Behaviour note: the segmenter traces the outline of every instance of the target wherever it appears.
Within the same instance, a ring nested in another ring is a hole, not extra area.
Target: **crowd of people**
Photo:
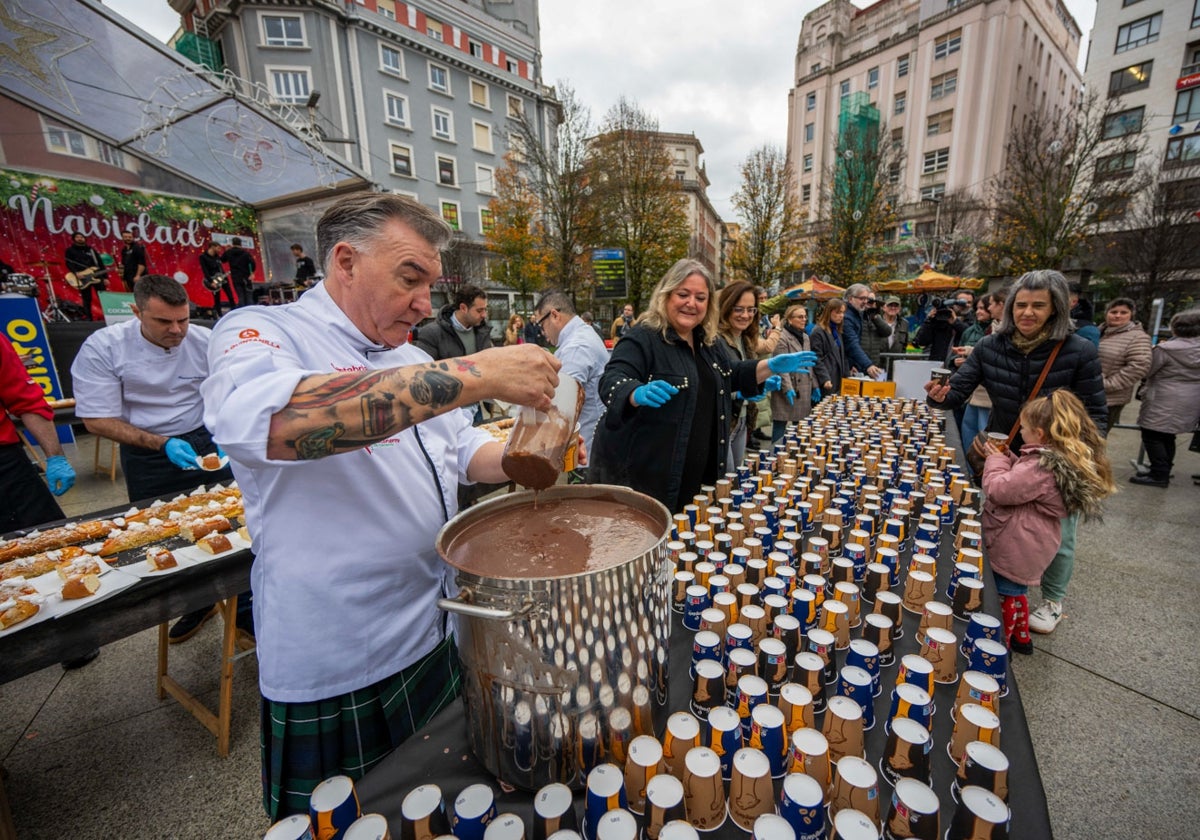
[[[145,273],[135,281],[136,320],[100,331],[87,341],[73,367],[79,415],[90,430],[119,441],[131,501],[171,491],[188,482],[198,453],[227,452],[242,492],[256,560],[252,569],[253,615],[260,675],[264,807],[272,818],[306,810],[313,786],[335,773],[361,776],[455,697],[461,678],[453,636],[435,603],[450,586],[434,548],[436,534],[465,501],[455,487],[503,482],[502,445],[478,427],[489,403],[548,409],[560,376],[572,375],[584,388],[582,465],[568,481],[631,486],[678,512],[693,495],[740,463],[756,426],[749,407],[771,411],[770,439],[778,440],[849,375],[883,376],[887,354],[905,352],[910,334],[898,300],[857,283],[821,306],[813,324],[800,303],[766,318],[761,289],[739,281],[720,289],[704,263],[680,259],[658,282],[643,313],[627,305],[605,334],[562,290],[543,292],[526,318],[515,313],[494,345],[484,289],[463,283],[435,316],[431,297],[451,231],[434,212],[400,195],[368,193],[335,201],[317,223],[317,257],[325,278],[289,307],[236,307],[210,331],[188,325],[186,295],[172,278]],[[1015,651],[1029,651],[1029,631],[1052,632],[1060,620],[1074,563],[1076,526],[1114,489],[1103,437],[1145,377],[1139,421],[1152,469],[1143,484],[1168,485],[1176,434],[1193,431],[1200,417],[1200,310],[1184,312],[1172,319],[1173,338],[1145,353],[1130,300],[1112,301],[1096,342],[1079,334],[1067,281],[1056,271],[1032,271],[1001,294],[959,295],[933,309],[912,340],[938,350],[954,372],[947,383],[926,385],[929,404],[961,415],[965,446],[981,431],[1006,435],[1006,447],[989,444],[983,474],[985,539],[1004,603],[1004,633]],[[74,476],[46,431],[46,410],[17,387],[12,360],[0,355],[0,395],[47,447],[50,492],[31,495],[31,517],[61,515],[50,494],[67,490]],[[1043,602],[1031,610],[1027,587],[1040,583]],[[11,452],[0,424],[0,456]]]

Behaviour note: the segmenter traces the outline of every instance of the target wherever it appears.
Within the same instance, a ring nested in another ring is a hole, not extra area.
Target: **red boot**
[[[1029,611],[1027,595],[1013,597],[1016,602],[1015,621],[1009,640],[1011,651],[1025,655],[1031,655],[1034,651],[1029,631]]]
[[[1019,607],[1018,596],[1002,596],[1002,608],[1003,638],[1007,644],[1011,645],[1011,640],[1015,634],[1018,618]]]

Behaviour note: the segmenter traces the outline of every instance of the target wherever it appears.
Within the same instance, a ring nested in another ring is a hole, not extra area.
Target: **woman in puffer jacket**
[[[1135,319],[1137,307],[1130,298],[1118,297],[1108,304],[1105,316],[1105,323],[1100,329],[1099,353],[1108,408],[1108,424],[1110,429],[1119,423],[1123,407],[1131,401],[1136,385],[1144,378],[1150,367],[1151,359],[1151,345],[1150,338]]]

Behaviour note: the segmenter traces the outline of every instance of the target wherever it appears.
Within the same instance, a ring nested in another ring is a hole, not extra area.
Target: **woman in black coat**
[[[726,471],[734,391],[750,397],[761,393],[772,374],[810,369],[816,358],[810,353],[799,353],[762,360],[735,361],[714,344],[718,319],[715,284],[707,268],[695,259],[676,262],[654,289],[647,310],[614,348],[598,387],[606,409],[597,427],[590,459],[589,483],[625,485],[658,499],[672,512],[679,512],[703,484],[711,484]]]
[[[818,315],[813,329],[809,337],[812,351],[817,355],[818,361],[813,375],[815,383],[824,396],[839,393],[842,379],[848,371],[842,329],[847,304],[841,299],[832,299],[825,304]]]

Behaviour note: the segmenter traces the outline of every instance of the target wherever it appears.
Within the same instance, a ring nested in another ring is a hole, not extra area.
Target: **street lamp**
[[[938,254],[938,248],[940,240],[940,206],[942,202],[942,196],[929,196],[922,199],[925,202],[934,203],[936,207],[935,214],[935,224],[930,263],[932,267],[936,269]]]

